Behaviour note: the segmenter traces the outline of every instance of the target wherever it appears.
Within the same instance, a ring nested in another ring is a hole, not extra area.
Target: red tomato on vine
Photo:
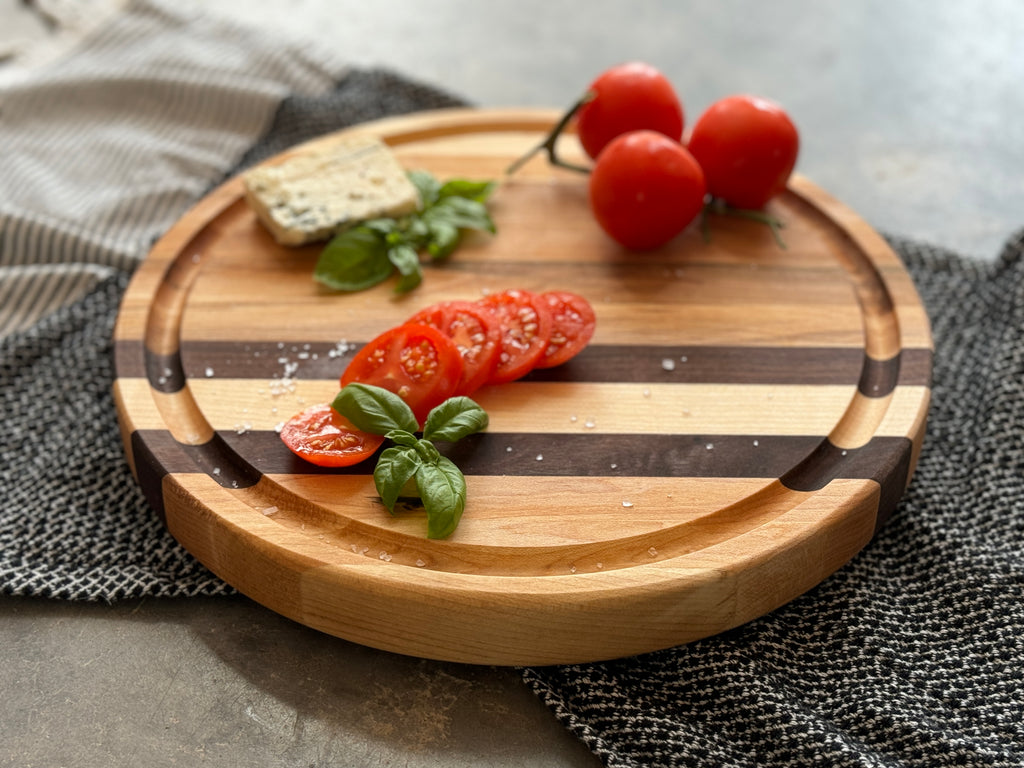
[[[634,250],[649,250],[664,244],[682,232],[701,211],[705,196],[705,183],[703,171],[691,154],[679,143],[657,132],[645,130],[627,133],[613,140],[598,157],[590,177],[589,192],[592,211],[600,226],[614,239],[624,246]]]
[[[711,105],[694,124],[687,147],[703,169],[709,194],[741,209],[760,209],[770,199],[783,191],[795,166],[799,149],[798,131],[789,116],[779,105],[759,97],[739,95],[725,98]]]
[[[596,159],[603,148],[616,137],[631,131],[645,129],[659,132],[677,141],[681,140],[684,124],[684,112],[681,102],[669,80],[658,70],[649,64],[638,62],[629,62],[612,67],[598,76],[587,89],[588,97],[576,112],[576,125],[580,141],[585,151],[592,159]]]

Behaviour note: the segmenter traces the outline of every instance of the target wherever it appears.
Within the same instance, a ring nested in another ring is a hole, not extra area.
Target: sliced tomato
[[[449,301],[433,305],[422,310],[410,318],[409,322],[425,325],[435,328],[453,340],[463,359],[463,373],[455,395],[469,395],[488,381],[497,363],[501,337],[500,327],[497,319],[492,312],[478,302],[458,301]]]
[[[319,404],[304,410],[287,421],[281,430],[280,437],[287,447],[298,456],[316,465],[326,467],[340,467],[353,465],[371,456],[383,444],[384,437],[360,431],[328,404]]]
[[[547,368],[562,364],[578,354],[589,342],[593,335],[596,325],[596,317],[593,309],[587,300],[581,296],[567,291],[551,291],[540,294],[540,298],[547,304],[552,316],[552,329],[548,346],[544,354],[536,364],[536,368]]]
[[[506,383],[520,378],[530,372],[543,355],[549,343],[552,324],[551,312],[538,295],[524,290],[507,290],[489,295],[478,302],[496,315],[501,329],[501,344],[496,365],[487,384]]]
[[[463,370],[462,356],[454,342],[437,329],[422,324],[406,323],[383,333],[368,343],[358,351],[342,375],[340,381],[341,386],[356,382],[378,386],[397,394],[409,405],[419,423],[423,424],[430,410],[453,395],[461,379]]]

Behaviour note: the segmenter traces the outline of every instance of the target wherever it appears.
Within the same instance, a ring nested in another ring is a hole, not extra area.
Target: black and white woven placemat
[[[936,344],[933,401],[927,439],[913,484],[886,528],[847,566],[799,600],[741,628],[688,646],[609,663],[521,670],[527,685],[609,766],[1024,766],[1024,342],[1024,232],[992,263],[980,263],[935,247],[894,239],[930,311]],[[171,539],[142,497],[124,461],[112,398],[111,331],[130,271],[163,227],[218,179],[292,144],[366,119],[460,103],[450,95],[387,72],[373,71],[322,72],[310,64],[296,72],[299,59],[266,63],[251,95],[258,102],[245,126],[202,138],[212,162],[189,170],[173,196],[140,202],[149,217],[125,219],[116,203],[97,217],[62,221],[0,195],[0,292],[6,290],[10,331],[0,342],[0,594],[101,601],[146,596],[218,595],[232,592]],[[152,0],[132,4],[143,32],[163,23],[189,35],[188,24]],[[186,91],[201,100],[204,77],[193,70]],[[0,133],[13,127],[8,116],[0,96]],[[259,44],[225,35],[248,50]],[[123,46],[136,38],[122,26]]]

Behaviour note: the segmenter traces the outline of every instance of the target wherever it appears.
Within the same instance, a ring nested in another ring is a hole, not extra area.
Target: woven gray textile
[[[607,663],[522,669],[523,678],[561,721],[610,766],[894,766],[1024,766],[1024,368],[1024,232],[994,264],[973,262],[936,247],[893,239],[930,311],[936,343],[933,402],[927,441],[912,486],[889,523],[861,554],[817,588],[783,608],[738,629],[683,647]],[[168,221],[170,208],[153,205],[153,219],[126,240],[76,238],[74,227],[56,223],[45,233],[33,211],[14,211],[8,189],[1,187],[0,258],[27,270],[29,242],[39,242],[48,262],[102,266],[89,282],[58,302],[49,281],[25,307],[44,309],[0,340],[0,410],[6,427],[0,435],[0,594],[99,601],[155,596],[218,595],[233,591],[203,568],[168,535],[139,492],[124,461],[112,398],[111,331],[130,270]],[[225,175],[306,138],[370,118],[460,103],[449,95],[384,71],[351,71],[327,88],[287,87],[245,147],[233,143],[183,200],[194,200]]]

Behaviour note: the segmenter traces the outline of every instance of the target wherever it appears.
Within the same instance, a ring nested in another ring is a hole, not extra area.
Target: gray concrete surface
[[[995,257],[1001,243],[1024,223],[1024,4],[1011,0],[978,2],[889,0],[740,2],[569,0],[519,0],[515,2],[284,0],[260,3],[216,0],[210,12],[236,16],[273,33],[328,37],[358,64],[383,64],[462,94],[482,105],[567,105],[598,70],[623,59],[645,59],[659,66],[677,83],[691,120],[715,98],[736,91],[756,92],[786,104],[803,133],[799,170],[854,208],[882,231],[924,239],[981,258]],[[597,761],[523,686],[515,670],[443,664],[396,656],[330,638],[287,621],[242,598],[83,605],[6,598],[0,602],[0,766],[452,766],[595,766]],[[0,0],[0,51],[15,36],[29,47],[52,33],[15,0]]]

